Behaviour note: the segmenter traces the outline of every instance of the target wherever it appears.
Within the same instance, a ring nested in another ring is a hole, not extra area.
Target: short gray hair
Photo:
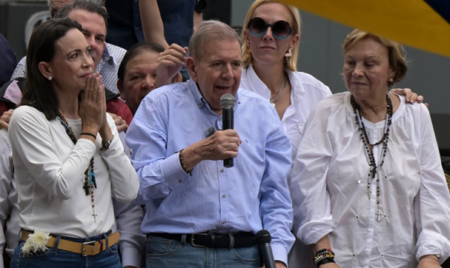
[[[192,36],[189,43],[189,55],[200,61],[202,55],[203,45],[206,43],[217,40],[229,40],[233,41],[235,40],[239,42],[240,46],[242,45],[241,40],[239,36],[235,30],[228,25],[222,22],[215,20],[207,20],[200,23],[197,29]]]

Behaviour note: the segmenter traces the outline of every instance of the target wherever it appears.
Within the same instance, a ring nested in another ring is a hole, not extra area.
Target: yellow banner
[[[450,57],[450,25],[426,3],[422,0],[280,0],[284,3],[295,6],[301,9],[351,27],[361,29],[381,35],[387,38],[395,40],[403,44]]]

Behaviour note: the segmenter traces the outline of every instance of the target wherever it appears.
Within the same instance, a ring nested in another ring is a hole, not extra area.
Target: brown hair
[[[343,46],[343,54],[347,53],[356,43],[362,40],[367,38],[371,38],[377,42],[385,46],[388,50],[389,64],[391,68],[395,73],[393,78],[393,82],[388,81],[388,86],[391,86],[396,83],[401,81],[406,75],[407,69],[407,62],[404,49],[400,43],[393,41],[375,34],[370,33],[357,29],[356,29],[350,33],[345,40]]]
[[[57,46],[56,42],[65,35],[69,30],[74,29],[82,30],[81,25],[68,17],[63,19],[53,19],[45,22],[38,26],[33,32],[30,38],[26,59],[27,77],[24,87],[23,97],[20,105],[28,105],[33,107],[42,112],[49,121],[55,119],[59,111],[59,103],[57,95],[52,82],[42,75],[38,67],[39,62],[50,62],[53,60]]]

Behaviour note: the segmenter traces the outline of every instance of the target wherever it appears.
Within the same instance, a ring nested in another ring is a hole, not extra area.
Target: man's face
[[[105,48],[106,30],[106,25],[103,17],[96,13],[92,13],[85,10],[76,9],[71,11],[68,15],[68,17],[76,21],[81,25],[83,29],[83,33],[88,43],[91,48],[91,55],[94,61],[94,65],[95,69],[101,60],[103,52]]]
[[[74,0],[51,0],[50,3],[49,7],[50,9],[51,17],[55,17],[54,16],[58,10],[59,11],[64,5],[66,5],[70,4],[74,2]]]
[[[152,51],[147,51],[142,54],[136,56],[127,63],[125,70],[124,81],[117,81],[118,88],[121,93],[121,98],[125,100],[132,113],[135,114],[142,100],[151,90],[155,89],[156,73],[157,62],[159,53]]]
[[[242,63],[240,43],[236,40],[231,40],[225,39],[223,40],[214,40],[203,44],[203,53],[201,59],[197,60],[191,57],[187,59],[188,69],[192,79],[197,83],[202,94],[209,104],[212,110],[221,115],[220,97],[224,94],[229,93],[235,95],[239,87],[241,75],[241,61]]]

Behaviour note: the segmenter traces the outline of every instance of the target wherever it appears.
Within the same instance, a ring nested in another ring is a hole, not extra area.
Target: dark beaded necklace
[[[381,140],[373,144],[370,143],[366,130],[365,126],[359,111],[359,106],[356,102],[353,96],[351,96],[351,104],[353,108],[355,115],[355,122],[358,126],[358,128],[361,132],[360,136],[365,148],[365,154],[369,164],[370,170],[368,174],[367,185],[367,193],[370,199],[371,190],[370,192],[371,180],[374,179],[379,169],[380,170],[384,163],[384,159],[386,155],[389,137],[390,126],[392,122],[393,108],[391,100],[388,93],[386,96],[387,106],[387,112],[385,121],[384,134]],[[381,159],[380,158],[380,163],[377,167],[373,152],[373,147],[382,143],[383,143]],[[377,177],[377,201],[377,209],[376,213],[378,222],[379,220],[380,222],[382,213],[380,209],[380,186],[379,177]]]
[[[96,222],[96,218],[97,214],[95,213],[94,196],[94,187],[97,188],[95,177],[94,166],[94,158],[92,157],[88,166],[84,173],[85,177],[83,188],[87,197],[90,193],[91,195],[91,199],[93,212],[92,216],[94,217],[94,222]],[[59,112],[57,117],[60,122],[64,127],[65,129],[67,134],[73,143],[74,144],[76,144],[77,140],[77,139],[73,130],[68,124],[66,119],[64,115],[60,112]]]

